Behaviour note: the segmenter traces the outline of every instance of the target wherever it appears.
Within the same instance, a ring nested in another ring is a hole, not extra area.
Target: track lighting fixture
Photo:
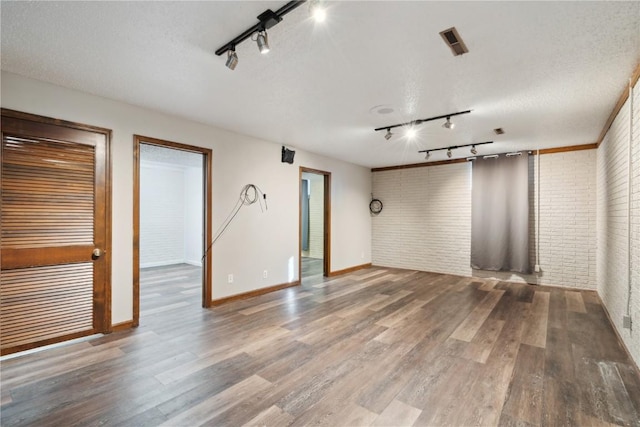
[[[225,66],[233,71],[236,67],[238,63],[238,57],[236,53],[235,48],[227,51],[228,54]]]
[[[268,37],[266,31],[262,31],[257,33],[257,37],[256,41],[257,41],[258,48],[261,54],[265,54],[269,52],[270,50],[268,42]]]
[[[237,64],[238,59],[235,53],[235,47],[242,42],[258,34],[255,40],[261,53],[267,53],[269,49],[268,39],[266,31],[282,21],[284,16],[306,2],[302,1],[290,1],[274,12],[268,9],[257,16],[258,22],[216,50],[215,54],[220,56],[227,52],[228,54],[226,66],[233,70]]]
[[[446,118],[446,122],[441,126],[447,129],[453,129],[455,128],[455,124],[450,120],[450,116],[447,116]]]
[[[390,140],[393,135],[393,133],[389,130],[391,129],[387,129],[387,133],[385,134],[385,138],[386,140]]]
[[[449,159],[453,156],[452,150],[465,147],[471,147],[471,154],[477,154],[477,150],[476,146],[482,145],[489,144],[493,143],[493,141],[484,142],[469,144],[439,148],[435,148],[427,150],[421,150],[417,152],[421,153],[425,153],[425,159],[427,160],[430,158],[431,152],[436,151],[446,150],[447,152],[446,154]]]
[[[311,15],[315,21],[320,23],[325,21],[326,17],[326,11],[323,0],[309,0],[309,10]]]
[[[399,127],[409,126],[413,128],[417,125],[423,124],[423,123],[444,118],[448,120],[445,124],[449,128],[453,128],[454,124],[450,120],[451,117],[458,115],[467,114],[471,112],[471,110],[467,110],[433,117],[428,118],[424,119],[420,119],[409,122],[390,125],[385,126],[374,129],[374,131],[387,130],[387,131],[394,128]]]

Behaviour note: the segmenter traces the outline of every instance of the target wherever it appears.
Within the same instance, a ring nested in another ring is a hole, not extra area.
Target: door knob
[[[95,248],[92,253],[93,258],[99,258],[102,254],[103,253],[99,248]]]

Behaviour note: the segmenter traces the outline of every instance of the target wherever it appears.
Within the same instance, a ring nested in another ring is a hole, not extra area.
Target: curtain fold
[[[471,245],[471,267],[475,269],[498,271],[511,271],[527,274],[531,272],[529,249],[529,193],[528,154],[524,153],[518,156],[491,158],[485,159],[481,158],[475,159],[472,168],[472,222]]]

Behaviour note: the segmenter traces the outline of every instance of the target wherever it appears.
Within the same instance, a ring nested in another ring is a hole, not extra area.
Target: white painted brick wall
[[[536,283],[570,287],[595,289],[596,281],[596,149],[583,151],[548,154],[540,156],[540,257],[539,262],[543,271]]]
[[[184,262],[185,252],[184,236],[185,232],[184,221],[185,212],[184,207],[184,186],[185,179],[183,170],[169,167],[162,167],[156,164],[152,167],[141,165],[140,224],[140,267],[146,267],[175,264]]]
[[[542,155],[540,174],[540,254],[541,274],[524,275],[509,273],[476,271],[470,268],[471,202],[471,163],[461,163],[429,167],[376,172],[372,174],[374,196],[383,200],[384,208],[381,214],[372,218],[372,263],[378,265],[480,277],[493,277],[506,280],[570,287],[596,289],[596,266],[596,150],[580,151]],[[530,230],[532,266],[535,262],[535,238],[536,226],[535,207],[538,184],[535,180],[535,158],[530,163]]]
[[[470,275],[469,259],[470,251],[470,211],[471,207],[470,180],[470,169],[468,164],[449,165],[378,172],[373,172],[373,192],[375,197],[381,199],[384,205],[383,211],[372,219],[372,263],[378,265],[464,275]]]
[[[640,117],[640,90],[636,84],[634,100],[632,155],[632,165],[631,180],[628,175],[628,150],[630,126],[630,104],[629,99],[619,113],[597,151],[597,176],[598,180],[597,213],[598,228],[597,237],[597,290],[611,317],[615,327],[622,338],[637,364],[640,364]],[[626,312],[628,289],[628,221],[627,217],[629,184],[631,184],[631,264],[632,268],[631,279],[632,288],[631,297],[631,314],[634,326],[631,331],[622,328],[622,319]]]
[[[310,223],[309,226],[309,256],[313,258],[322,259],[324,255],[324,176],[315,174],[311,174],[310,185],[309,216]]]

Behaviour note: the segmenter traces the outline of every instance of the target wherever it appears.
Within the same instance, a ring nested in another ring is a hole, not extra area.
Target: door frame
[[[89,331],[78,332],[19,346],[5,353],[10,353],[70,340],[97,333],[102,333],[106,334],[112,331],[112,234],[112,173],[111,140],[112,133],[110,129],[23,112],[9,109],[1,108],[0,112],[1,118],[15,119],[33,122],[44,129],[68,128],[100,135],[100,139],[104,138],[104,146],[96,140],[94,147],[103,151],[104,162],[96,163],[96,168],[102,171],[98,175],[105,178],[94,183],[97,192],[96,196],[104,199],[104,211],[97,214],[103,218],[105,231],[101,238],[105,242],[100,246],[104,253],[101,257],[104,263],[103,270],[98,274],[101,278],[99,285],[94,284],[93,311],[93,329]]]
[[[203,219],[203,252],[212,238],[212,153],[211,149],[174,142],[134,134],[134,165],[133,224],[133,326],[139,326],[140,308],[140,255],[139,251],[140,229],[140,145],[145,144],[195,153],[203,155],[203,206],[204,210]],[[210,249],[206,254],[203,264],[202,285],[202,308],[209,308],[212,304],[212,253]]]
[[[323,245],[323,277],[329,277],[331,270],[331,218],[331,172],[311,168],[300,166],[298,182],[299,186],[299,201],[298,205],[299,215],[298,240],[298,269],[300,282],[302,282],[302,185],[303,173],[311,173],[324,176],[324,204],[323,209],[324,213]]]

